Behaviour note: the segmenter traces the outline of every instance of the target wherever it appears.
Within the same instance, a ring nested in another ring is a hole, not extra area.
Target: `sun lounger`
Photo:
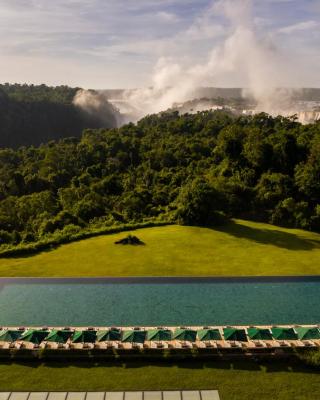
[[[208,341],[210,342],[205,342],[205,348],[217,348],[217,344],[213,341]]]
[[[258,341],[253,341],[253,343],[254,343],[256,347],[261,348],[266,348],[267,346],[268,345],[264,342],[260,340],[256,340]]]
[[[305,344],[300,340],[296,340],[292,342],[293,347],[299,347],[297,348],[301,347],[305,347]]]
[[[310,340],[302,340],[302,344],[303,343],[305,347],[314,347],[314,346],[313,342],[312,344]]]
[[[278,341],[272,340],[268,341],[270,340],[266,341],[265,342],[267,346],[267,347],[272,348],[278,348],[280,347],[280,343],[279,345]]]
[[[162,349],[164,348],[164,344],[161,342],[157,342],[151,341],[149,344],[149,348],[154,349]]]
[[[220,341],[216,341],[217,348],[224,348],[229,347],[227,348],[231,347],[230,344],[222,340],[218,340]]]
[[[84,345],[83,343],[73,343],[70,345],[72,349],[79,350],[83,349]]]
[[[249,349],[255,349],[257,346],[255,342],[249,341],[247,342],[242,344],[243,347]]]
[[[290,347],[289,343],[287,341],[281,340],[279,341],[278,342],[281,348],[282,347]]]
[[[27,342],[23,342],[19,343],[20,342],[16,343],[16,344],[15,348],[19,349],[21,348],[29,350],[33,349],[33,343]]]
[[[168,347],[168,342],[159,342],[161,343],[157,343],[157,348],[163,349],[167,349],[169,346]]]

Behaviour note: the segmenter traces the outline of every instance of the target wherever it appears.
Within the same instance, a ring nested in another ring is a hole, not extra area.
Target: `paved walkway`
[[[214,390],[204,390],[200,391],[146,391],[110,392],[0,392],[0,400],[220,400],[218,391]]]

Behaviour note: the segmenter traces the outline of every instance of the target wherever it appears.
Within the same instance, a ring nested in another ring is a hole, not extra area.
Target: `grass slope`
[[[0,276],[37,276],[41,277],[78,276],[134,276],[239,275],[311,275],[320,273],[320,235],[315,233],[290,229],[285,229],[265,224],[240,220],[236,220],[224,227],[215,229],[174,225],[170,226],[149,228],[132,231],[147,245],[143,246],[130,246],[114,245],[115,241],[127,235],[127,233],[106,235],[64,245],[54,250],[29,257],[0,259]]]
[[[248,361],[238,361],[231,364],[227,362],[220,361],[207,363],[195,362],[182,362],[172,365],[159,363],[150,365],[130,362],[125,364],[89,364],[85,363],[71,364],[0,364],[0,386],[2,391],[35,391],[60,390],[65,391],[82,390],[86,391],[95,390],[130,390],[211,389],[218,389],[222,400],[250,400],[254,399],[265,400],[308,400],[320,398],[319,373],[305,368],[279,362],[263,365]]]

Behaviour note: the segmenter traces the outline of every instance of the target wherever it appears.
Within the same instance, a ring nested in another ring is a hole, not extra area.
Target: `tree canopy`
[[[16,150],[6,148],[0,149],[0,243],[13,245],[22,242],[36,241],[53,234],[68,232],[78,232],[89,227],[98,227],[155,220],[167,220],[187,224],[206,225],[219,223],[222,217],[240,217],[269,222],[280,225],[320,231],[320,123],[304,126],[289,118],[279,117],[275,118],[263,113],[253,116],[236,117],[227,112],[219,110],[180,115],[174,111],[145,117],[136,124],[129,124],[117,129],[85,129],[81,138],[67,138],[57,141],[51,141],[38,147],[22,147]]]
[[[80,137],[82,132],[86,128],[99,128],[103,127],[112,128],[117,126],[117,112],[110,103],[105,101],[103,109],[104,114],[101,120],[99,113],[89,112],[78,107],[73,104],[73,99],[79,88],[71,88],[67,86],[49,87],[45,85],[36,85],[4,84],[0,86],[0,147],[5,147],[18,148],[19,146],[38,145],[49,141],[73,136]]]

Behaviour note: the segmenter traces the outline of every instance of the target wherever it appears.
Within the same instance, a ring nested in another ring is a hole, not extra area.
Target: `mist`
[[[100,126],[104,126],[108,128],[112,128],[120,126],[122,123],[122,118],[121,114],[117,108],[107,100],[104,94],[93,90],[88,90],[80,89],[76,94],[73,100],[73,104],[81,109],[88,114],[98,122]]]
[[[205,62],[197,63],[190,65],[178,62],[171,58],[160,57],[154,68],[150,87],[133,90],[126,90],[121,94],[119,109],[125,116],[122,122],[135,121],[148,114],[155,113],[169,109],[176,103],[182,103],[195,98],[198,87],[208,87],[231,86],[235,76],[243,83],[242,98],[253,99],[255,106],[254,111],[263,111],[273,115],[283,114],[290,115],[299,111],[292,100],[292,94],[298,90],[299,84],[299,72],[298,63],[293,61],[296,56],[279,48],[271,34],[262,36],[257,33],[252,9],[253,5],[252,0],[221,0],[213,3],[207,12],[213,16],[222,18],[225,24],[225,30],[227,34],[222,44],[213,47],[207,55]],[[88,91],[88,99],[86,99],[86,92],[82,92],[80,106],[84,108],[88,107],[92,109],[101,107],[101,97],[97,102]],[[209,24],[214,22],[209,18],[203,24]],[[209,28],[203,25],[203,29]]]

